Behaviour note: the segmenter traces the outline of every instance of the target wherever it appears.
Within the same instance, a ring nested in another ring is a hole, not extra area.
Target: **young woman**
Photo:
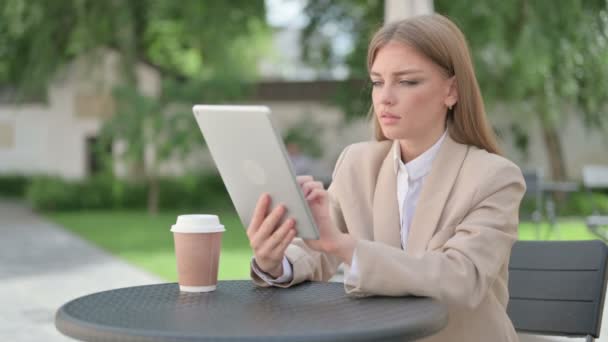
[[[296,223],[291,219],[278,223],[287,210],[281,204],[269,211],[271,199],[265,194],[260,199],[247,233],[254,252],[251,276],[257,285],[288,287],[307,280],[325,281],[332,277],[340,263],[345,263],[345,291],[354,296],[380,295],[391,296],[417,295],[433,297],[445,302],[449,310],[449,325],[428,341],[517,341],[517,336],[506,312],[509,295],[507,277],[510,252],[517,235],[519,205],[525,190],[522,174],[517,166],[500,155],[493,132],[488,123],[465,38],[459,29],[448,19],[439,15],[427,15],[404,20],[382,27],[369,43],[368,68],[373,87],[371,112],[376,141],[359,143],[347,147],[338,159],[330,188],[326,192],[320,183],[309,177],[298,178],[320,231],[319,241],[294,239]]]

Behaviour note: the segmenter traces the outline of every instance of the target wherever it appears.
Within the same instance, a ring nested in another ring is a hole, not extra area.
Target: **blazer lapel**
[[[373,226],[374,240],[381,242],[394,247],[401,248],[400,223],[397,195],[396,173],[394,169],[393,152],[392,147],[388,152],[380,168],[374,193],[373,202]]]
[[[411,224],[409,228],[409,232],[406,249],[406,253],[414,256],[422,254],[426,249],[430,240],[435,232],[444,207],[466,156],[468,150],[468,146],[456,142],[450,137],[449,132],[442,144],[432,165],[430,173],[425,178]]]

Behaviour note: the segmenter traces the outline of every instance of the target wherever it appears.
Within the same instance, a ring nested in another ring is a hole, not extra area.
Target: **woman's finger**
[[[276,246],[275,251],[278,255],[279,256],[281,257],[285,255],[285,252],[290,243],[292,242],[295,237],[297,232],[295,228],[291,228],[283,238],[283,240]]]
[[[309,195],[314,189],[324,189],[323,185],[321,182],[315,181],[311,181],[303,184],[302,185],[302,190],[304,194],[305,197]]]
[[[296,178],[297,182],[301,187],[302,185],[302,184],[306,182],[313,181],[314,179],[312,176],[308,175],[303,175],[301,176],[297,176]]]
[[[281,204],[272,210],[269,215],[265,218],[257,232],[253,235],[252,240],[252,245],[257,246],[261,246],[263,243],[272,233],[277,227],[280,220],[286,212],[285,206]]]
[[[250,237],[257,232],[258,228],[260,227],[266,216],[270,202],[270,197],[267,193],[263,193],[259,198],[253,213],[252,218],[248,227],[247,233]]]
[[[293,218],[289,218],[270,236],[265,245],[271,250],[275,249],[283,240],[285,236],[289,231],[295,227],[295,221]]]
[[[324,198],[322,197],[326,196],[326,191],[325,191],[322,189],[313,189],[310,193],[310,194],[306,196],[306,200],[310,202],[319,199]]]

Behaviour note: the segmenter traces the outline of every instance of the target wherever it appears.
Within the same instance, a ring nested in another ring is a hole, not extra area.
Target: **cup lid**
[[[179,215],[175,224],[171,226],[171,231],[181,233],[207,233],[224,232],[225,230],[224,226],[220,224],[219,219],[217,215],[190,214],[188,215]]]

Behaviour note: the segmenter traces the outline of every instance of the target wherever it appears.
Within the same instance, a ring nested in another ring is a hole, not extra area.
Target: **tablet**
[[[297,236],[306,239],[319,239],[319,233],[308,205],[297,182],[282,139],[272,125],[269,108],[264,106],[195,105],[192,110],[210,152],[244,227],[248,227],[258,200],[262,193],[266,192],[270,194],[273,208],[282,203],[288,209],[281,222],[292,216],[296,221]]]

